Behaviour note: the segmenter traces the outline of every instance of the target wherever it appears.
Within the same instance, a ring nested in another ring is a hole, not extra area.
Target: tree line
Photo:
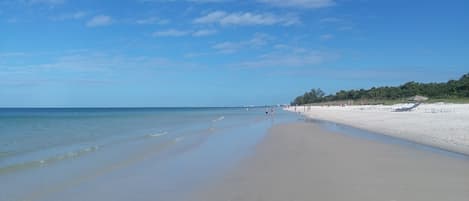
[[[449,80],[448,82],[438,83],[430,83],[408,82],[399,86],[395,86],[373,87],[369,89],[349,90],[343,90],[339,91],[334,94],[326,95],[325,92],[318,88],[310,90],[302,95],[297,97],[292,101],[291,105],[301,105],[305,104],[347,100],[361,100],[365,99],[370,100],[396,100],[411,97],[417,95],[421,95],[430,98],[469,98],[469,72],[457,80]]]

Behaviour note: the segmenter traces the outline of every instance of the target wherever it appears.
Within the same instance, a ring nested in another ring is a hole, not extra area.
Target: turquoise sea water
[[[90,108],[54,109],[0,109],[0,200],[127,200],[131,199],[148,200],[174,199],[185,192],[189,192],[192,187],[206,181],[234,163],[250,150],[265,134],[273,124],[295,120],[296,116],[278,109],[273,116],[265,114],[266,108]]]

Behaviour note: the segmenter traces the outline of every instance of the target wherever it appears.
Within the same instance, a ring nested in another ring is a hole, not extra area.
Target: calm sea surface
[[[131,199],[146,200],[174,199],[194,186],[212,177],[251,150],[273,124],[296,120],[296,116],[277,109],[273,116],[265,114],[266,108],[84,108],[69,109],[58,108],[56,109],[0,109],[0,200],[127,200]],[[147,197],[150,193],[155,197]]]

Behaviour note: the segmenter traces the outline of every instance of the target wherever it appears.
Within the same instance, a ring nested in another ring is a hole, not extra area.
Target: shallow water
[[[279,111],[272,117],[264,115],[265,108],[190,108],[91,109],[0,109],[0,200],[127,200],[131,199],[146,200],[176,199],[194,186],[209,180],[249,151],[273,124],[297,120],[295,114]]]

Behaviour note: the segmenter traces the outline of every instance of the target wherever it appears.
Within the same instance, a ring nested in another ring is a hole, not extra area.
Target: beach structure
[[[395,109],[394,111],[397,112],[404,112],[411,111],[416,108],[422,103],[420,102],[416,102],[416,103],[409,107],[404,107]]]
[[[417,102],[423,102],[428,100],[429,98],[424,96],[416,95],[411,97],[410,98],[409,96],[408,101]]]
[[[423,102],[429,99],[428,98],[428,97],[417,95],[415,96],[413,96],[407,99],[410,102],[414,102],[414,104],[412,106],[408,107],[404,107],[395,109],[394,111],[397,112],[404,112],[411,111],[416,108]]]

